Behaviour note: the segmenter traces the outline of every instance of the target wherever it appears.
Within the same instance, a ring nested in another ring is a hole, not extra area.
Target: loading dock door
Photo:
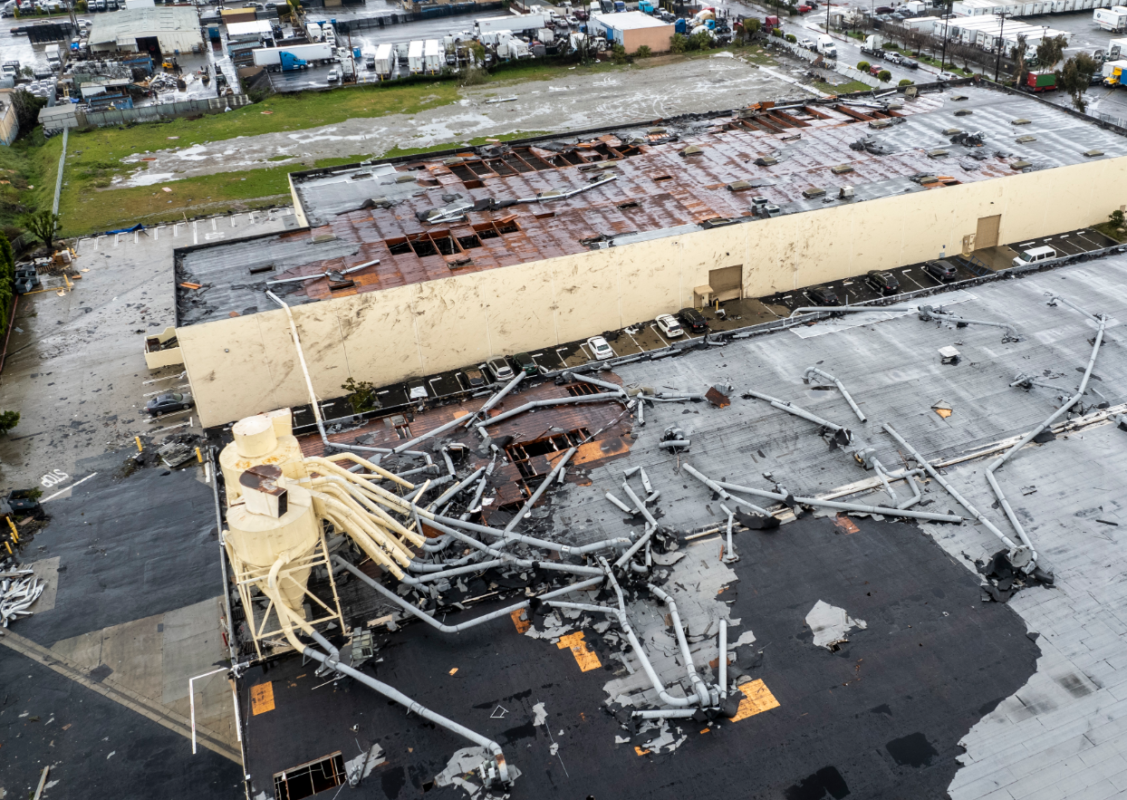
[[[146,53],[152,57],[155,65],[158,69],[162,61],[162,54],[157,37],[137,37],[136,42],[137,48],[139,52]]]
[[[996,215],[989,217],[979,218],[977,225],[977,229],[974,241],[974,246],[975,250],[995,247],[998,245],[1000,223],[1000,215]]]
[[[742,266],[732,266],[709,271],[709,283],[713,291],[713,300],[723,301],[742,298]]]

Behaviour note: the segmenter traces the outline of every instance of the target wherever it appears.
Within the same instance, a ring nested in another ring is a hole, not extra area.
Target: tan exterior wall
[[[648,46],[653,53],[660,53],[669,52],[671,45],[671,40],[675,30],[673,25],[636,29],[627,30],[623,32],[623,43],[627,54],[633,54],[643,45]]]
[[[960,252],[964,237],[975,234],[979,218],[1001,214],[1000,241],[1004,243],[1081,228],[1104,220],[1110,211],[1127,202],[1127,156],[803,213],[766,220],[314,303],[294,308],[316,390],[322,400],[342,395],[341,386],[349,376],[381,385],[478,363],[492,355],[539,349],[630,325],[693,304],[693,288],[707,282],[710,269],[742,264],[744,296],[760,296]],[[179,328],[177,334],[203,425],[225,423],[258,412],[309,402],[282,310]]]

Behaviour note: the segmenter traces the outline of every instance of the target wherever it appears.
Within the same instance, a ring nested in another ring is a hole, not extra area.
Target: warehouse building
[[[631,12],[593,15],[591,19],[591,33],[604,37],[614,44],[623,46],[628,54],[634,54],[642,46],[648,46],[651,52],[658,53],[669,51],[675,30],[674,25],[666,23],[650,15],[636,11]]]
[[[95,17],[89,38],[91,51],[98,53],[123,51],[149,53],[157,64],[165,57],[199,50],[203,45],[203,38],[196,10],[192,7],[177,6],[132,9]]]
[[[1120,132],[1021,94],[961,84],[897,102],[862,99],[767,103],[730,114],[515,142],[483,148],[291,174],[297,229],[242,242],[204,244],[177,252],[178,339],[203,425],[223,424],[255,412],[307,402],[303,378],[289,349],[288,315],[267,292],[288,305],[311,350],[308,367],[319,398],[337,398],[348,378],[383,386],[480,363],[493,356],[545,348],[572,349],[593,335],[625,328],[686,307],[770,296],[884,269],[962,254],[982,261],[996,246],[1094,225],[1127,201],[1127,141]]]

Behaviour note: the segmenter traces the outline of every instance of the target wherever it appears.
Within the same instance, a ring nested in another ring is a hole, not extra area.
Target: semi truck
[[[334,59],[333,47],[320,42],[319,44],[292,45],[278,48],[259,48],[252,51],[255,66],[265,67],[272,71],[289,71],[303,68],[311,64],[327,63]]]
[[[396,57],[393,45],[388,43],[378,45],[376,50],[374,62],[374,70],[381,80],[388,78],[393,74],[396,63]]]
[[[411,75],[422,74],[425,68],[424,53],[424,42],[421,40],[415,40],[410,42],[408,50],[408,67]]]
[[[441,71],[445,64],[444,52],[438,40],[431,39],[424,42],[424,49],[423,53],[424,63],[424,69],[427,74],[436,74]]]
[[[823,34],[818,37],[816,45],[817,52],[827,59],[837,59],[837,53],[836,46],[832,38],[828,35]]]

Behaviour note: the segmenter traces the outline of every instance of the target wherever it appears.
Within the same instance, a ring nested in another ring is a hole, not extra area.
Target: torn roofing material
[[[913,101],[833,100],[742,110],[733,116],[666,122],[661,134],[624,126],[583,136],[500,144],[448,155],[292,174],[293,188],[313,229],[267,236],[261,254],[253,252],[254,239],[235,251],[223,243],[180,254],[178,280],[204,283],[221,302],[198,301],[190,321],[220,318],[261,304],[261,284],[268,280],[308,277],[309,281],[290,285],[291,303],[328,299],[524,263],[753,220],[751,194],[730,189],[741,180],[765,200],[789,213],[824,207],[829,202],[853,202],[1013,175],[1009,152],[959,146],[962,158],[947,157],[940,179],[922,182],[920,176],[936,176],[927,152],[946,142],[954,108],[948,92],[931,92]],[[1017,147],[1036,170],[1081,163],[1084,151],[1098,145],[1110,156],[1127,155],[1127,139],[1036,100],[987,88],[961,87],[969,98],[957,105],[975,108],[976,122],[990,139],[1000,140],[1018,111],[1034,119],[1043,132],[1036,141]],[[336,282],[324,274],[379,260]],[[850,149],[861,136],[878,139],[882,148]],[[868,123],[891,118],[903,123],[875,131]],[[302,243],[333,242],[326,252],[302,248]],[[758,166],[754,160],[763,153],[773,154],[774,165]],[[701,152],[687,159],[681,155],[688,142]],[[853,188],[852,200],[837,200],[842,187]],[[180,288],[181,307],[194,299],[190,291]],[[271,263],[276,267],[269,274],[248,272]],[[844,162],[853,167],[850,173],[834,172]],[[265,255],[273,251],[285,260],[274,263]]]

